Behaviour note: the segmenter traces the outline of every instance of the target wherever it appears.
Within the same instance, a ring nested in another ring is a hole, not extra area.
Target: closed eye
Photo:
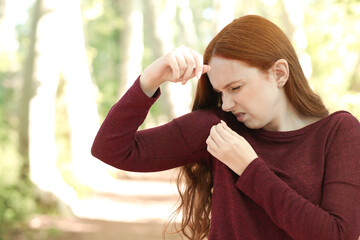
[[[235,91],[240,89],[240,86],[232,88],[232,91]]]

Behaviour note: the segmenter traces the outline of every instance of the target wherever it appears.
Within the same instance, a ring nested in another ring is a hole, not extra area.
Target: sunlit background
[[[295,47],[306,76],[314,90],[321,95],[330,111],[348,110],[360,120],[360,0],[314,0],[298,1],[284,0],[228,1],[212,0],[34,0],[0,0],[0,239],[6,240],[29,239],[43,240],[114,239],[162,239],[163,222],[170,216],[177,199],[174,170],[157,173],[142,174],[125,172],[109,167],[91,156],[90,149],[95,134],[110,108],[134,81],[144,68],[154,60],[177,46],[185,45],[202,53],[213,36],[223,27],[237,17],[248,14],[258,14],[274,22],[284,30]],[[184,86],[177,84],[164,84],[162,97],[152,108],[142,128],[156,126],[190,111],[196,82]],[[169,234],[168,239],[180,239]]]

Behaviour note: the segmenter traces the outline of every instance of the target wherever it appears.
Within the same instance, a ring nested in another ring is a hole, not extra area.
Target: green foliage
[[[1,132],[0,147],[0,209],[0,239],[7,240],[13,239],[13,235],[22,230],[27,219],[31,214],[35,213],[37,208],[34,196],[34,189],[28,180],[21,180],[19,175],[21,163],[21,159],[16,150],[16,143],[15,145],[16,135],[13,129],[9,129],[0,128]]]
[[[0,154],[0,224],[0,239],[7,240],[13,239],[13,234],[20,231],[28,217],[36,211],[36,204],[34,198],[34,191],[30,183],[26,180],[20,180],[19,174],[21,163],[21,158],[17,152],[17,146],[16,142],[17,136],[12,124],[8,117],[13,114],[9,108],[9,102],[3,100],[11,98],[13,90],[7,88],[5,89],[1,83],[0,86]]]
[[[28,184],[23,182],[18,182],[10,184],[4,184],[1,180],[0,187],[0,238],[5,240],[6,239],[14,239],[11,237],[25,227],[25,222],[29,216],[35,212],[36,206],[33,195],[33,191],[32,187]]]
[[[14,111],[16,105],[15,101],[17,70],[17,63],[11,60],[15,53],[9,52],[3,52],[1,57],[0,70],[0,224],[0,239],[11,239],[10,235],[18,229],[28,215],[33,210],[34,203],[29,195],[29,189],[27,184],[19,181],[19,174],[20,158],[17,152],[17,143],[16,145],[17,134],[15,130],[16,124],[16,112]]]
[[[22,233],[28,219],[30,215],[37,211],[37,207],[35,199],[35,191],[28,179],[23,179],[20,175],[20,169],[24,160],[20,155],[18,151],[18,137],[17,126],[19,122],[17,111],[19,103],[19,93],[21,77],[21,64],[26,53],[26,46],[29,30],[29,23],[17,27],[17,32],[20,39],[15,39],[20,43],[19,48],[15,53],[13,50],[7,49],[0,53],[1,60],[0,63],[0,224],[0,239],[5,240],[13,240],[15,235]]]
[[[121,31],[124,27],[124,25],[118,9],[117,1],[103,0],[103,11],[98,16],[88,19],[84,19],[85,31],[85,39],[87,39],[87,47],[89,60],[92,72],[92,76],[99,90],[98,98],[99,106],[99,112],[101,116],[105,116],[108,111],[118,96],[117,96],[119,85],[118,81],[119,71],[119,64],[121,60],[121,50],[119,50],[119,42]],[[84,13],[89,8],[93,7],[94,1],[87,0],[83,2]]]
[[[359,118],[360,114],[360,109],[359,92],[351,86],[358,84],[359,79],[356,79],[360,70],[356,68],[356,62],[360,60],[360,32],[355,29],[360,27],[360,21],[357,14],[353,14],[348,11],[349,7],[360,10],[360,3],[348,5],[349,1],[339,1],[331,3],[319,0],[307,5],[305,12],[305,21],[304,25],[308,44],[306,50],[311,57],[313,71],[310,81],[316,91],[320,94],[331,111],[335,111],[340,109],[347,110]]]

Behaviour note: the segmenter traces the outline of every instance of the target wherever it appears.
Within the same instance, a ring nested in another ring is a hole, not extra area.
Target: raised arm
[[[174,120],[165,125],[150,129],[138,131],[138,127],[142,124],[150,108],[159,96],[160,92],[159,86],[166,81],[186,83],[190,79],[197,75],[207,71],[208,67],[202,65],[202,56],[194,51],[184,47],[180,47],[158,59],[146,69],[141,77],[137,79],[133,85],[117,103],[112,107],[102,125],[95,139],[91,150],[93,155],[106,163],[118,168],[130,171],[148,172],[149,171],[158,171],[172,168],[203,158],[200,154],[206,153],[205,141],[211,126],[219,121],[219,119],[215,112],[207,111],[202,111],[194,112]]]

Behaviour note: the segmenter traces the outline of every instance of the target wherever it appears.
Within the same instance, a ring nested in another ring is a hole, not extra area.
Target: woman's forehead
[[[220,57],[213,57],[209,63],[209,64],[211,68],[209,72],[207,73],[209,77],[211,82],[223,82],[226,84],[229,82],[236,80],[244,80],[247,76],[255,74],[259,71],[257,68],[249,66],[249,65],[242,61],[230,59],[228,59]]]

